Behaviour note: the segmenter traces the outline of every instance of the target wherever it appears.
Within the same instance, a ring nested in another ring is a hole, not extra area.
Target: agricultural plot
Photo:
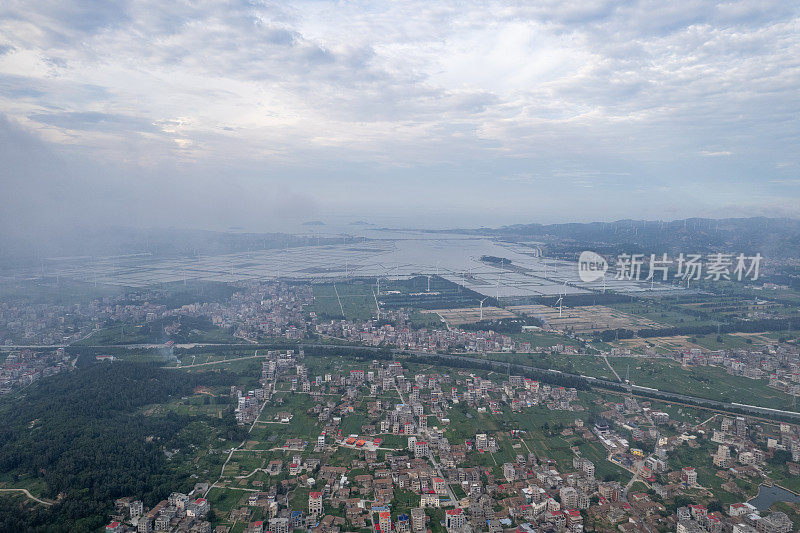
[[[265,406],[253,432],[254,437],[261,440],[270,435],[279,435],[278,442],[268,447],[275,447],[284,445],[281,439],[292,438],[315,438],[319,433],[318,422],[317,418],[306,413],[317,403],[309,395],[300,393],[294,394],[276,394],[276,398],[283,398],[283,402],[279,403],[274,399]],[[281,423],[276,418],[279,413],[291,413],[293,418],[287,423]]]
[[[506,362],[529,365],[544,369],[550,369],[607,379],[614,379],[613,374],[602,358],[597,356],[583,355],[540,354],[536,353],[527,354],[523,353],[489,353],[486,358]]]
[[[764,345],[775,344],[783,334],[779,332],[772,332],[768,333],[734,333],[718,335],[714,334],[702,335],[678,335],[674,336],[622,339],[614,342],[615,346],[630,349],[634,353],[643,353],[648,347],[655,349],[659,354],[667,355],[677,351],[698,348],[711,351],[725,349],[751,348]]]
[[[232,412],[234,407],[233,400],[221,390],[214,391],[202,389],[192,396],[177,398],[167,403],[157,404],[143,408],[140,412],[146,416],[161,416],[169,412],[176,413],[181,415],[198,416],[207,416],[220,419],[226,416],[232,416]]]
[[[515,314],[502,308],[491,306],[485,306],[482,310],[478,307],[447,309],[421,310],[420,313],[437,315],[449,325],[454,326],[476,323],[482,320],[497,320],[507,318],[516,318]]]
[[[525,330],[520,333],[512,333],[508,335],[517,342],[522,343],[529,343],[533,347],[537,348],[554,346],[558,344],[570,345],[575,343],[574,339],[562,335],[556,332],[546,332],[539,330]]]
[[[777,314],[788,315],[792,315],[796,314],[796,308],[792,306],[787,306],[773,301],[756,298],[732,297],[711,297],[703,301],[693,302],[684,302],[676,304],[679,307],[688,310],[693,313],[725,317],[741,316],[745,314],[754,313],[763,313],[767,312]]]
[[[331,319],[366,320],[371,318],[377,313],[374,294],[375,286],[361,282],[353,282],[351,283],[338,283],[318,284],[313,286],[314,301],[309,310],[314,312],[322,318]]]
[[[679,336],[657,337],[649,337],[645,339],[640,338],[622,339],[613,342],[619,347],[629,349],[634,353],[643,353],[648,348],[653,348],[659,353],[665,355],[672,353],[700,347],[690,341],[690,337],[686,335],[677,335]]]
[[[595,331],[621,328],[637,330],[639,329],[664,327],[663,325],[645,317],[639,316],[606,306],[599,305],[563,308],[560,313],[558,308],[542,305],[522,305],[509,307],[508,309],[518,314],[525,314],[539,318],[552,328],[563,331],[569,331],[579,334]]]
[[[639,300],[631,302],[609,304],[608,307],[640,318],[649,320],[659,325],[654,327],[684,326],[689,325],[695,326],[708,325],[715,325],[720,322],[708,316],[702,317],[692,313],[691,309],[668,304],[666,301],[650,300]]]
[[[772,342],[764,342],[758,335],[748,336],[729,334],[723,334],[721,335],[698,335],[690,338],[689,340],[700,347],[708,350],[731,349],[745,348],[753,344],[764,345]],[[750,343],[746,342],[749,337]],[[753,339],[760,340],[757,342]]]
[[[162,320],[141,324],[123,324],[111,326],[94,331],[87,337],[72,344],[78,346],[134,345],[139,344],[161,344],[171,340],[177,343],[218,343],[222,344],[241,342],[228,331],[212,325],[210,320],[202,318],[181,317],[179,321],[173,320]],[[177,323],[177,330],[169,335],[164,332],[164,326],[173,324]]]
[[[409,320],[413,328],[441,328],[445,326],[442,317],[437,314],[429,312],[424,312],[415,309],[410,312]]]
[[[722,368],[711,366],[699,366],[686,369],[681,367],[679,363],[671,360],[659,359],[625,358],[621,357],[608,359],[619,374],[624,377],[629,368],[631,381],[640,386],[652,387],[661,390],[728,402],[746,403],[765,407],[792,410],[792,401],[789,395],[768,387],[767,380],[755,380],[728,374]]]

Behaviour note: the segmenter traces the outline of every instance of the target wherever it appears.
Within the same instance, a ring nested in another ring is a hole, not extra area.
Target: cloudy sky
[[[8,0],[0,3],[0,193],[5,231],[31,224],[78,222],[271,230],[300,220],[353,218],[423,225],[468,225],[632,218],[667,219],[694,216],[800,215],[800,3],[783,1],[602,1],[449,2],[439,1],[368,2],[44,1],[36,3]]]

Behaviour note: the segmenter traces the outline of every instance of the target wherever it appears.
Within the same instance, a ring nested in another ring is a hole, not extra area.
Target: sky
[[[234,226],[256,231],[286,230],[304,220],[343,221],[360,219],[393,226],[472,227],[513,223],[741,216],[800,216],[800,4],[786,1],[608,1],[600,0],[500,2],[196,1],[3,1],[0,10],[0,231],[17,232],[85,224],[225,229]]]

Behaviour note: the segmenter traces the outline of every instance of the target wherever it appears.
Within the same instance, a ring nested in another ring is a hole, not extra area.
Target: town
[[[336,363],[295,350],[273,350],[263,356],[256,390],[230,389],[229,394],[236,399],[231,417],[250,430],[246,442],[230,451],[219,479],[195,485],[192,495],[174,494],[148,511],[133,497],[117,501],[130,512],[116,516],[106,531],[211,531],[211,525],[201,519],[213,508],[218,531],[331,533],[357,530],[421,532],[595,531],[707,533],[788,533],[795,528],[786,512],[771,510],[745,489],[771,488],[776,467],[789,478],[800,475],[800,434],[796,425],[702,412],[625,396],[611,399],[583,390],[540,382],[523,376],[406,365],[396,361],[371,360],[361,364],[338,357]]]
[[[69,344],[74,346],[161,347],[218,343],[260,343],[282,337],[292,342],[330,339],[370,346],[435,353],[499,354],[506,353],[533,354],[545,352],[567,356],[588,354],[604,358],[637,356],[646,359],[673,360],[683,367],[710,366],[724,369],[726,373],[754,380],[768,380],[770,386],[795,399],[800,393],[800,348],[795,344],[773,342],[720,349],[704,349],[698,346],[686,345],[670,349],[655,345],[631,346],[622,341],[614,345],[598,342],[599,325],[582,333],[564,331],[558,321],[544,314],[537,318],[523,313],[518,316],[539,326],[522,326],[532,340],[493,330],[499,323],[474,321],[487,329],[454,325],[441,321],[414,321],[416,310],[404,307],[383,309],[375,298],[379,311],[376,318],[373,308],[367,307],[364,319],[323,319],[318,311],[320,306],[312,285],[248,282],[235,284],[213,301],[183,304],[167,292],[152,289],[94,300],[82,305],[42,308],[34,304],[0,302],[0,318],[6,321],[5,338],[0,339],[13,356],[6,359],[0,372],[0,392],[6,392],[69,366],[63,347]],[[537,333],[552,333],[549,343],[537,342]],[[595,305],[570,308],[569,313],[585,313]],[[487,307],[487,315],[505,310]],[[172,306],[163,303],[171,300],[177,300]],[[56,323],[57,336],[50,328]],[[25,346],[15,352],[15,345]]]

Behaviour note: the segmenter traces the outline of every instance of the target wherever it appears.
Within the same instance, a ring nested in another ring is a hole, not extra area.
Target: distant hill
[[[773,257],[800,257],[800,220],[781,218],[754,217],[717,219],[695,218],[671,221],[622,220],[612,222],[545,224],[520,224],[491,229],[482,229],[461,230],[466,233],[484,235],[516,240],[538,240],[549,244],[558,243],[561,248],[568,248],[571,244],[578,248],[602,248],[615,249],[623,245],[628,252],[639,251],[700,253],[722,251],[731,251],[751,254],[757,252]]]

